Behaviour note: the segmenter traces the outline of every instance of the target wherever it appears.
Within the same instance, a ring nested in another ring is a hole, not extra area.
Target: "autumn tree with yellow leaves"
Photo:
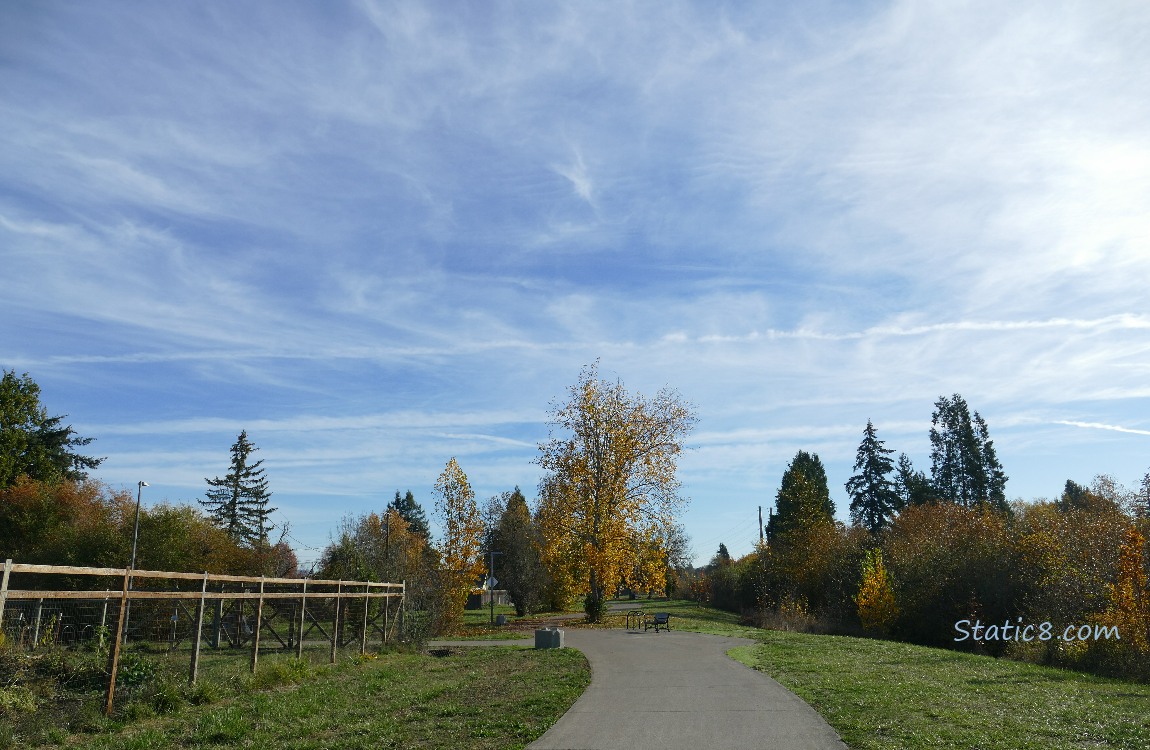
[[[1111,673],[1135,675],[1144,670],[1147,659],[1150,655],[1150,584],[1145,564],[1146,539],[1137,526],[1130,524],[1122,535],[1115,580],[1105,587],[1108,604],[1105,612],[1095,619],[1099,625],[1115,628],[1117,636],[1114,641],[1097,639],[1088,644],[1090,658],[1101,661]]]
[[[552,410],[551,439],[541,445],[537,463],[547,472],[541,482],[538,518],[543,540],[542,556],[556,585],[567,588],[570,594],[584,594],[588,620],[599,621],[605,600],[634,569],[634,551],[649,539],[661,537],[650,530],[668,528],[686,502],[678,493],[680,485],[675,474],[684,439],[697,420],[693,410],[673,391],[664,388],[652,399],[628,393],[620,382],[612,383],[599,378],[597,364],[586,367],[570,390],[568,401]]]
[[[442,539],[437,548],[442,560],[443,589],[446,600],[444,604],[443,626],[450,627],[461,622],[468,594],[484,570],[483,561],[479,554],[482,544],[483,526],[478,506],[467,477],[453,456],[449,461],[434,485],[435,509],[442,522],[444,531]]]
[[[867,552],[862,567],[862,577],[856,600],[860,621],[865,630],[886,634],[898,615],[894,594],[882,558],[881,549],[874,549]]]

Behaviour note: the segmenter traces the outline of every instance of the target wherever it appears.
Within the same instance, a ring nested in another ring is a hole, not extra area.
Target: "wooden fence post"
[[[306,621],[307,578],[303,582],[300,607],[299,625],[297,645],[297,659],[302,659],[304,634]]]
[[[264,576],[261,576],[259,591],[259,597],[257,601],[257,606],[255,614],[255,627],[253,635],[251,662],[251,672],[255,672],[257,667],[262,617],[263,597],[265,584],[263,580]]]
[[[397,623],[398,635],[401,643],[404,635],[404,619],[406,596],[406,579],[402,580],[401,597],[399,607],[397,614]]]
[[[201,596],[197,610],[195,629],[192,635],[193,641],[193,647],[189,672],[189,684],[194,685],[197,679],[198,665],[201,643],[203,621],[206,607],[206,592],[208,584],[208,579],[209,573],[205,571],[202,587]]]
[[[220,647],[220,641],[223,630],[223,614],[224,600],[222,597],[216,600],[214,615],[213,632],[213,636],[211,644],[213,648],[218,650]],[[220,590],[221,595],[225,592],[226,584],[221,583]]]
[[[364,610],[361,637],[361,656],[366,655],[366,648],[368,632],[368,620],[371,586],[368,582],[365,587]]]
[[[389,594],[384,597],[384,611],[383,622],[384,626],[382,630],[382,644],[386,646],[387,640],[387,633],[389,618],[390,588],[389,587],[386,593]]]
[[[2,579],[0,582],[0,633],[2,633],[3,616],[6,603],[8,596],[8,589],[9,581],[12,565],[12,559],[7,559],[4,564]]]
[[[331,640],[330,663],[335,663],[339,633],[339,617],[341,600],[340,596],[342,591],[342,579],[337,585],[337,589],[335,601],[335,613],[333,617],[333,626]]]
[[[126,607],[128,600],[129,583],[132,569],[127,567],[124,574],[123,588],[115,638],[111,652],[109,670],[110,674],[108,688],[106,694],[105,714],[110,716],[112,712],[116,681],[119,665],[123,630],[125,623]]]
[[[235,605],[239,607],[236,616],[235,641],[233,647],[241,647],[243,643],[244,629],[244,606],[245,600],[242,598],[234,599]],[[241,584],[239,593],[248,594],[247,584]]]
[[[34,620],[34,624],[32,644],[32,649],[35,650],[38,646],[40,638],[40,632],[42,617],[43,604],[44,600],[42,598],[37,600],[36,610]]]

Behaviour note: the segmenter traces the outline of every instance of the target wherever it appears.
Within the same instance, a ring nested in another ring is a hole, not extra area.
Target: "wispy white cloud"
[[[1132,428],[1115,425],[1091,422],[1085,422],[1069,420],[1056,420],[1055,424],[1091,429],[1106,430],[1130,434],[1150,436],[1150,430]]]
[[[533,5],[451,7],[366,0],[335,9],[262,4],[154,9],[80,6],[0,9],[7,60],[0,176],[0,366],[27,369],[43,384],[50,408],[72,414],[111,456],[102,475],[123,483],[150,468],[191,489],[240,428],[257,434],[291,504],[307,515],[303,494],[353,506],[396,480],[429,483],[452,451],[465,455],[483,492],[534,479],[533,453],[549,404],[590,360],[638,391],[673,385],[696,404],[703,422],[684,467],[705,537],[724,531],[709,524],[768,497],[794,449],[819,449],[838,492],[867,417],[894,446],[923,462],[932,401],[958,391],[987,417],[1017,492],[1045,493],[1041,455],[1099,463],[1098,472],[1142,474],[1141,430],[1099,427],[1145,422],[1150,318],[1141,286],[1150,273],[1150,75],[1150,50],[1141,38],[1150,10],[1136,4],[986,3],[713,7],[691,2]],[[1103,429],[1121,442],[1091,453],[1089,435]]]
[[[542,410],[455,412],[419,412],[401,409],[387,414],[367,414],[341,417],[308,415],[276,419],[260,419],[245,421],[233,418],[202,418],[157,422],[86,425],[87,429],[111,435],[139,435],[234,432],[243,429],[262,432],[293,432],[309,434],[321,431],[339,431],[394,429],[417,429],[506,424],[539,423],[544,415]]]

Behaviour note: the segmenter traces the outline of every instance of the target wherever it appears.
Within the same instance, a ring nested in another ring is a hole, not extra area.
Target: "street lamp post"
[[[138,483],[137,504],[136,504],[130,569],[134,572],[136,565],[140,510],[142,492],[142,488],[150,485],[146,482],[140,480]],[[131,600],[129,599],[126,604],[125,611],[123,639],[127,641],[128,625],[129,621]],[[129,588],[133,584],[132,579],[129,577]]]

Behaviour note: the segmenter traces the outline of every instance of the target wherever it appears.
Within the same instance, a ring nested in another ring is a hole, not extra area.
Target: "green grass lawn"
[[[769,631],[760,635],[761,645],[735,649],[730,655],[779,681],[818,710],[851,748],[858,750],[889,750],[939,748],[994,750],[1109,748],[1150,749],[1150,685],[1126,682],[1007,660],[885,641]]]
[[[670,623],[673,630],[755,638],[764,631],[753,627],[741,625],[737,615],[701,605],[696,602],[684,600],[650,599],[639,599],[633,600],[622,599],[613,601],[608,604],[636,604],[644,613],[651,614],[659,612],[671,613]],[[625,627],[627,612],[623,611],[609,611],[603,622],[604,627]]]
[[[815,707],[853,750],[952,749],[1004,750],[1082,748],[1150,749],[1150,685],[1111,679],[1013,661],[887,641],[762,630],[741,625],[738,616],[685,601],[638,600],[644,612],[670,612],[673,630],[752,638],[760,644],[732,650],[732,657],[773,677]],[[607,624],[621,627],[623,614],[611,614]]]
[[[492,614],[488,605],[479,610],[464,610],[463,630],[455,637],[473,640],[488,640],[526,638],[531,636],[527,633],[513,630],[508,626],[495,626],[491,624]],[[494,610],[494,616],[504,615],[511,625],[522,618],[517,617],[514,607],[509,605],[495,605]]]
[[[286,656],[267,655],[255,675],[245,675],[243,655],[227,664],[227,654],[207,660],[197,695],[204,705],[195,705],[190,693],[178,691],[163,715],[154,715],[154,702],[143,708],[128,700],[116,720],[104,720],[97,711],[98,696],[92,695],[75,720],[61,715],[50,721],[25,721],[17,731],[0,732],[0,748],[60,747],[101,749],[246,747],[295,749],[328,748],[491,748],[521,748],[542,734],[578,697],[591,679],[589,666],[580,652],[571,649],[538,651],[507,648],[473,649],[460,648],[426,654],[392,652],[365,659],[344,655],[336,665],[302,663]]]
[[[159,667],[149,692],[140,687],[121,696],[119,718],[109,721],[99,715],[99,691],[55,698],[56,710],[25,712],[21,723],[7,723],[5,715],[33,696],[46,708],[54,699],[31,690],[0,700],[0,750],[49,746],[91,748],[332,747],[521,748],[541,734],[576,700],[591,678],[586,660],[575,650],[480,649],[457,647],[426,654],[391,652],[363,660],[345,651],[335,666],[327,665],[327,648],[310,650],[304,663],[274,652],[261,657],[258,673],[248,675],[245,651],[204,652],[200,683],[194,691],[182,686],[187,653],[151,655]],[[756,644],[734,649],[730,655],[778,680],[816,708],[854,750],[907,749],[1150,748],[1150,685],[1109,679],[1006,660],[878,640],[757,630],[740,624],[737,616],[683,601],[639,601],[644,612],[671,612],[673,630],[750,637]],[[622,627],[624,613],[612,613],[605,626]],[[511,635],[503,628],[491,630],[491,637]]]

